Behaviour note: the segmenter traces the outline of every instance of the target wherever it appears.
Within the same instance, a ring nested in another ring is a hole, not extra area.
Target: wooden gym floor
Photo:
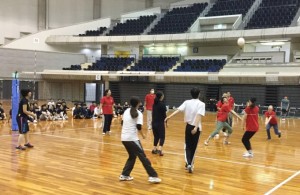
[[[263,118],[260,119],[260,131],[251,139],[254,151],[254,158],[246,159],[241,156],[245,150],[241,142],[242,133],[241,122],[234,118],[234,131],[231,140],[231,145],[222,145],[222,135],[219,140],[211,141],[209,146],[204,146],[203,141],[215,127],[215,113],[208,113],[203,119],[203,130],[196,155],[195,171],[191,174],[187,173],[184,168],[184,130],[183,115],[178,115],[170,120],[166,131],[165,156],[161,157],[151,154],[153,136],[151,131],[144,130],[147,134],[147,138],[141,141],[148,157],[162,180],[162,184],[151,184],[147,182],[147,175],[138,159],[132,174],[135,180],[127,182],[119,182],[118,177],[127,158],[127,154],[120,141],[120,119],[114,119],[112,126],[112,134],[108,136],[102,136],[101,127],[102,119],[75,120],[47,122],[40,122],[30,125],[31,130],[30,134],[32,143],[35,147],[22,152],[15,149],[18,137],[18,133],[10,131],[10,122],[0,121],[0,184],[1,194],[11,194],[15,195],[32,194],[80,195],[89,194],[250,194],[268,194],[289,195],[300,194],[300,132],[298,128],[300,124],[300,119],[289,119],[279,124],[282,135],[280,139],[272,133],[272,141],[266,141],[266,133],[263,125]]]

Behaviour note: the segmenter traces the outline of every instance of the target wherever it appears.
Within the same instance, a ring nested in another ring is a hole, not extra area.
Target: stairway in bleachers
[[[120,97],[120,92],[119,83],[115,82],[110,82],[109,85],[110,91],[111,89],[112,96],[114,99],[115,104],[120,103],[121,98]]]
[[[206,102],[207,102],[211,99],[215,99],[215,100],[219,99],[220,87],[219,85],[208,85],[206,91]]]
[[[278,97],[278,87],[276,86],[267,86],[266,89],[265,100],[265,104],[266,106],[273,105],[275,107],[277,107]]]

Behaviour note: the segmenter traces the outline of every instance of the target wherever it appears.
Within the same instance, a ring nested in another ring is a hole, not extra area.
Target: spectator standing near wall
[[[154,90],[155,89],[151,89],[149,95],[148,93],[145,97],[145,101],[144,105],[147,112],[147,122],[148,130],[151,130],[152,128],[152,109],[154,102],[155,97]]]
[[[282,120],[286,120],[285,119],[287,115],[288,109],[289,111],[290,102],[291,101],[289,101],[287,96],[285,96],[281,101],[281,108],[282,112],[281,114]]]

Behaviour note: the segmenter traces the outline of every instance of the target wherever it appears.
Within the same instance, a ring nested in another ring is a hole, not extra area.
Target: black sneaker
[[[34,146],[29,143],[28,143],[23,146],[26,146],[28,148],[33,148]]]
[[[281,131],[278,135],[278,138],[281,138]]]
[[[16,149],[21,150],[26,150],[26,148],[21,146],[22,145],[18,146],[17,145]]]
[[[157,154],[158,152],[157,148],[156,150],[152,150],[152,154]]]

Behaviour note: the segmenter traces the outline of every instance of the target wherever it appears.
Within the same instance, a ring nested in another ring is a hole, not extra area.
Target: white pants
[[[151,110],[147,110],[147,125],[148,129],[152,129],[152,111]]]

